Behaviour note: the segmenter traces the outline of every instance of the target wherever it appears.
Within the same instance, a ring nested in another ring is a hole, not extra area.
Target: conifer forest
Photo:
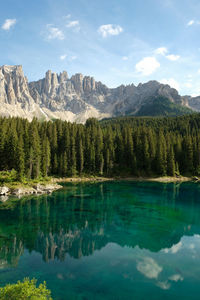
[[[125,117],[103,120],[99,122],[95,118],[88,119],[85,125],[58,120],[45,122],[41,122],[34,118],[31,123],[28,120],[19,118],[0,118],[0,171],[15,170],[19,181],[25,178],[32,179],[50,176],[59,176],[63,177],[70,176],[98,175],[109,176],[162,176],[167,175],[171,176],[186,175],[200,175],[200,114],[193,114],[177,117],[166,118],[164,117]]]

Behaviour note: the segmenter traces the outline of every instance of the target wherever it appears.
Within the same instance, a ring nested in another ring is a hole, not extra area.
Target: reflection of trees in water
[[[3,266],[16,264],[24,248],[37,251],[41,253],[45,261],[57,258],[61,261],[65,259],[66,253],[75,258],[92,255],[95,250],[100,249],[110,242],[124,246],[145,248],[151,251],[158,251],[164,248],[169,248],[174,244],[178,243],[183,235],[191,235],[198,232],[200,219],[199,203],[193,199],[200,199],[200,191],[197,185],[192,189],[185,185],[158,185],[154,183],[137,183],[131,186],[131,183],[118,184],[114,183],[103,183],[92,185],[67,185],[64,191],[59,191],[50,196],[34,197],[27,201],[19,201],[11,211],[0,211],[0,227],[2,235],[6,237],[0,247],[0,257]],[[181,200],[183,196],[186,201]]]
[[[13,266],[13,267],[17,266],[19,258],[23,253],[24,249],[22,241],[16,239],[18,238],[14,237],[8,240],[6,239],[2,239],[2,243],[0,240],[0,270],[9,266]]]

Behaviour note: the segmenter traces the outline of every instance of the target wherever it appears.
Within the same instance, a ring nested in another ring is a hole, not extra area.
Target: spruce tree
[[[45,177],[47,176],[49,171],[50,165],[50,161],[51,161],[50,157],[51,155],[50,150],[50,146],[48,138],[46,136],[43,138],[42,145],[41,162],[42,175]]]
[[[168,151],[167,158],[167,174],[171,176],[175,176],[175,172],[176,168],[174,154],[173,147],[171,144],[170,147]]]
[[[20,135],[20,136],[17,143],[16,158],[16,167],[17,175],[19,180],[22,181],[24,175],[25,167],[25,162],[24,145],[22,135]]]

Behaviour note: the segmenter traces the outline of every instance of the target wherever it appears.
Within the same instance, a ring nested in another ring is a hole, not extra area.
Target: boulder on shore
[[[1,187],[0,188],[0,195],[8,195],[9,191],[9,188],[5,186]]]
[[[6,196],[13,195],[21,197],[21,196],[34,194],[38,195],[43,194],[49,194],[58,189],[62,188],[62,186],[57,184],[49,184],[43,185],[38,183],[32,187],[25,187],[11,188],[11,189],[5,186],[1,187],[0,188],[0,197],[2,196]]]
[[[44,193],[50,193],[55,190],[62,188],[63,187],[57,184],[50,184],[44,185],[38,184],[34,186],[34,189],[37,191],[35,192],[39,194]]]

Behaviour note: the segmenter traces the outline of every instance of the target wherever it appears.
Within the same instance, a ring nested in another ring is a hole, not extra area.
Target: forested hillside
[[[179,174],[189,175],[200,174],[200,114],[195,114],[186,116],[171,118],[142,118],[138,117],[122,118],[117,118],[100,122],[95,119],[89,119],[85,125],[58,120],[51,122],[40,122],[35,119],[30,123],[25,119],[15,118],[0,118],[0,170],[8,170],[15,169],[19,180],[25,178],[36,178],[45,177],[49,175],[67,176],[84,175],[104,175],[109,176],[118,175],[145,176],[160,175],[158,176]]]
[[[146,103],[142,105],[138,112],[134,115],[141,116],[180,116],[186,114],[191,114],[192,112],[192,110],[185,106],[180,106],[182,105],[171,102],[168,98],[161,96],[150,99],[147,103]]]

